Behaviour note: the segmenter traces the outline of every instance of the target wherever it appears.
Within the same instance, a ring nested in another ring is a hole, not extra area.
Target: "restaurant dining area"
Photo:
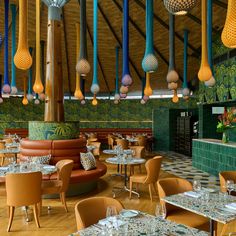
[[[236,0],[0,0],[0,236],[186,236],[236,236]]]

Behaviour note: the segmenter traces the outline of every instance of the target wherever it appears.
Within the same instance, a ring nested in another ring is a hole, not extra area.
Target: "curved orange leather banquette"
[[[29,156],[39,156],[52,154],[51,155],[50,165],[55,165],[59,161],[65,159],[70,159],[74,161],[74,165],[73,170],[71,176],[70,183],[89,182],[87,181],[95,180],[102,176],[106,173],[107,169],[106,165],[97,160],[97,168],[92,170],[86,171],[83,168],[80,161],[80,152],[86,152],[86,139],[80,138],[81,139],[61,140],[34,140],[22,139],[20,144],[20,160],[24,161]],[[58,178],[56,173],[48,176],[43,176],[43,179],[54,179]]]

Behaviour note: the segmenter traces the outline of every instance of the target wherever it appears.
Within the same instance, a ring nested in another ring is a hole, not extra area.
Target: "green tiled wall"
[[[228,146],[227,144],[223,144],[219,143],[220,144],[209,143],[197,140],[194,140],[193,143],[192,156],[193,166],[203,171],[207,172],[216,176],[218,176],[219,172],[229,170],[235,170],[236,168],[236,146],[234,147]]]

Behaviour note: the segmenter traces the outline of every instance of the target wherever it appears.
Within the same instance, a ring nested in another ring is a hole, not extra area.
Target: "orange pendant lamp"
[[[177,94],[177,90],[173,90],[174,92],[174,94],[172,98],[172,102],[174,103],[178,103],[179,102],[179,98]]]
[[[81,90],[80,83],[80,75],[76,70],[76,88],[74,94],[74,96],[80,100],[83,100],[84,98],[83,94]],[[79,55],[80,41],[80,27],[79,23],[76,23],[76,33],[77,37],[76,48],[76,57],[77,59]]]
[[[234,0],[229,0],[228,3],[227,14],[225,24],[222,33],[221,38],[224,45],[229,48],[236,48],[236,1]]]
[[[41,78],[40,65],[40,0],[36,0],[36,68],[35,81],[33,87],[34,92],[39,94],[43,92],[44,89]]]
[[[153,91],[150,85],[150,73],[146,73],[146,82],[144,91],[144,95],[149,96],[151,96],[153,93]]]
[[[16,53],[14,57],[14,62],[16,67],[23,70],[26,70],[30,68],[32,64],[32,58],[29,52],[28,42],[27,27],[27,18],[28,12],[27,10],[28,0],[19,0],[19,33],[18,48]]]
[[[27,105],[28,103],[27,94],[26,90],[27,90],[26,86],[27,88],[27,77],[24,77],[24,96],[22,102],[23,105]]]
[[[96,94],[95,93],[92,101],[92,104],[93,106],[97,106],[98,102],[96,98]]]
[[[201,64],[200,69],[198,73],[198,77],[200,81],[208,81],[212,76],[212,72],[210,66],[208,62],[208,57],[207,38],[207,0],[202,0],[202,47]]]

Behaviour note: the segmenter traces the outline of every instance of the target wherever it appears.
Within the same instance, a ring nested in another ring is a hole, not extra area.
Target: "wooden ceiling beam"
[[[99,10],[108,26],[116,40],[120,47],[122,48],[122,43],[117,34],[113,28],[109,20],[101,7],[99,3],[98,2],[98,6]],[[139,79],[142,81],[142,77],[138,69],[134,63],[131,57],[129,55],[129,61],[131,65],[136,73]]]

